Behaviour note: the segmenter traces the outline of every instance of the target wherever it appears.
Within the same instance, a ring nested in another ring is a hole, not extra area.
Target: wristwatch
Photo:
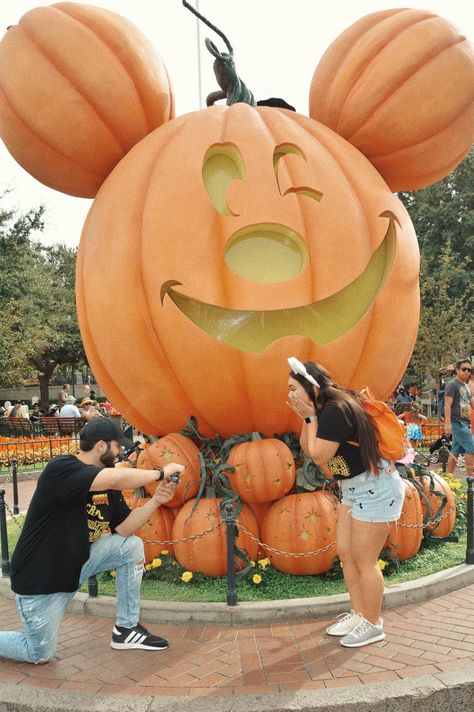
[[[164,479],[164,475],[165,475],[163,467],[156,467],[158,468],[153,468],[158,471],[159,475],[160,476],[156,478],[158,482]]]
[[[312,415],[304,418],[304,421],[307,423],[315,422],[317,420],[317,416],[316,415]]]

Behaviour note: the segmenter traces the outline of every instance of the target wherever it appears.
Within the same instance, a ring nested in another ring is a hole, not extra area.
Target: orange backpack
[[[404,444],[405,434],[405,428],[393,412],[384,402],[376,400],[367,386],[360,391],[363,398],[363,406],[365,411],[369,415],[376,430],[376,437],[380,454],[383,459],[390,461],[396,461],[402,459],[405,454],[405,448]],[[374,465],[374,472],[377,473],[377,469]],[[351,444],[358,445],[358,443],[352,443]]]
[[[404,441],[405,433],[404,427],[393,412],[384,402],[376,400],[368,387],[361,390],[361,394],[364,398],[363,405],[365,411],[371,418],[376,430],[376,437],[381,457],[390,461],[395,461],[404,457],[405,453]]]

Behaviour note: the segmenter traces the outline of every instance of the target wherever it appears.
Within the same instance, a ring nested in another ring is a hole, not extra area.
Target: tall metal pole
[[[232,606],[237,606],[237,597],[235,587],[235,535],[236,537],[235,520],[233,514],[234,509],[232,504],[228,504],[224,506],[226,514],[225,516],[226,528],[227,556],[227,605]]]
[[[196,18],[197,36],[197,56],[198,78],[198,92],[199,106],[199,110],[202,110],[203,106],[202,93],[202,77],[201,54],[201,43],[200,26],[200,22],[199,18]],[[199,0],[196,0],[196,9],[199,13]]]
[[[467,500],[466,504],[467,512],[467,524],[466,522],[467,530],[467,539],[466,560],[466,564],[474,565],[474,491],[473,489],[474,477],[467,477]]]
[[[13,515],[19,515],[18,488],[18,480],[17,465],[17,461],[14,457],[11,462],[12,466],[12,480],[13,502]]]
[[[5,490],[0,489],[0,538],[2,561],[1,571],[3,576],[10,576],[10,566],[8,546],[8,540],[6,522]]]

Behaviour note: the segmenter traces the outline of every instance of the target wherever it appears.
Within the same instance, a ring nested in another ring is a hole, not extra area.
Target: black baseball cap
[[[121,428],[108,418],[103,416],[96,416],[86,423],[79,434],[80,439],[92,444],[102,440],[106,442],[116,441],[127,449],[133,448],[133,442],[125,437]]]

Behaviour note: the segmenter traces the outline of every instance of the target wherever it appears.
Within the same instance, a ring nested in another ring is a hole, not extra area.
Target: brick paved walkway
[[[404,679],[474,666],[474,584],[458,591],[421,604],[413,604],[384,612],[387,639],[360,649],[343,649],[336,639],[323,634],[327,620],[235,627],[146,624],[152,631],[169,638],[171,649],[162,652],[116,651],[109,647],[112,623],[109,619],[71,614],[66,617],[61,633],[57,659],[43,666],[0,660],[0,683],[80,692],[143,695],[201,696],[261,693],[330,688]],[[0,621],[3,629],[17,629],[19,624],[13,601],[0,598]]]

